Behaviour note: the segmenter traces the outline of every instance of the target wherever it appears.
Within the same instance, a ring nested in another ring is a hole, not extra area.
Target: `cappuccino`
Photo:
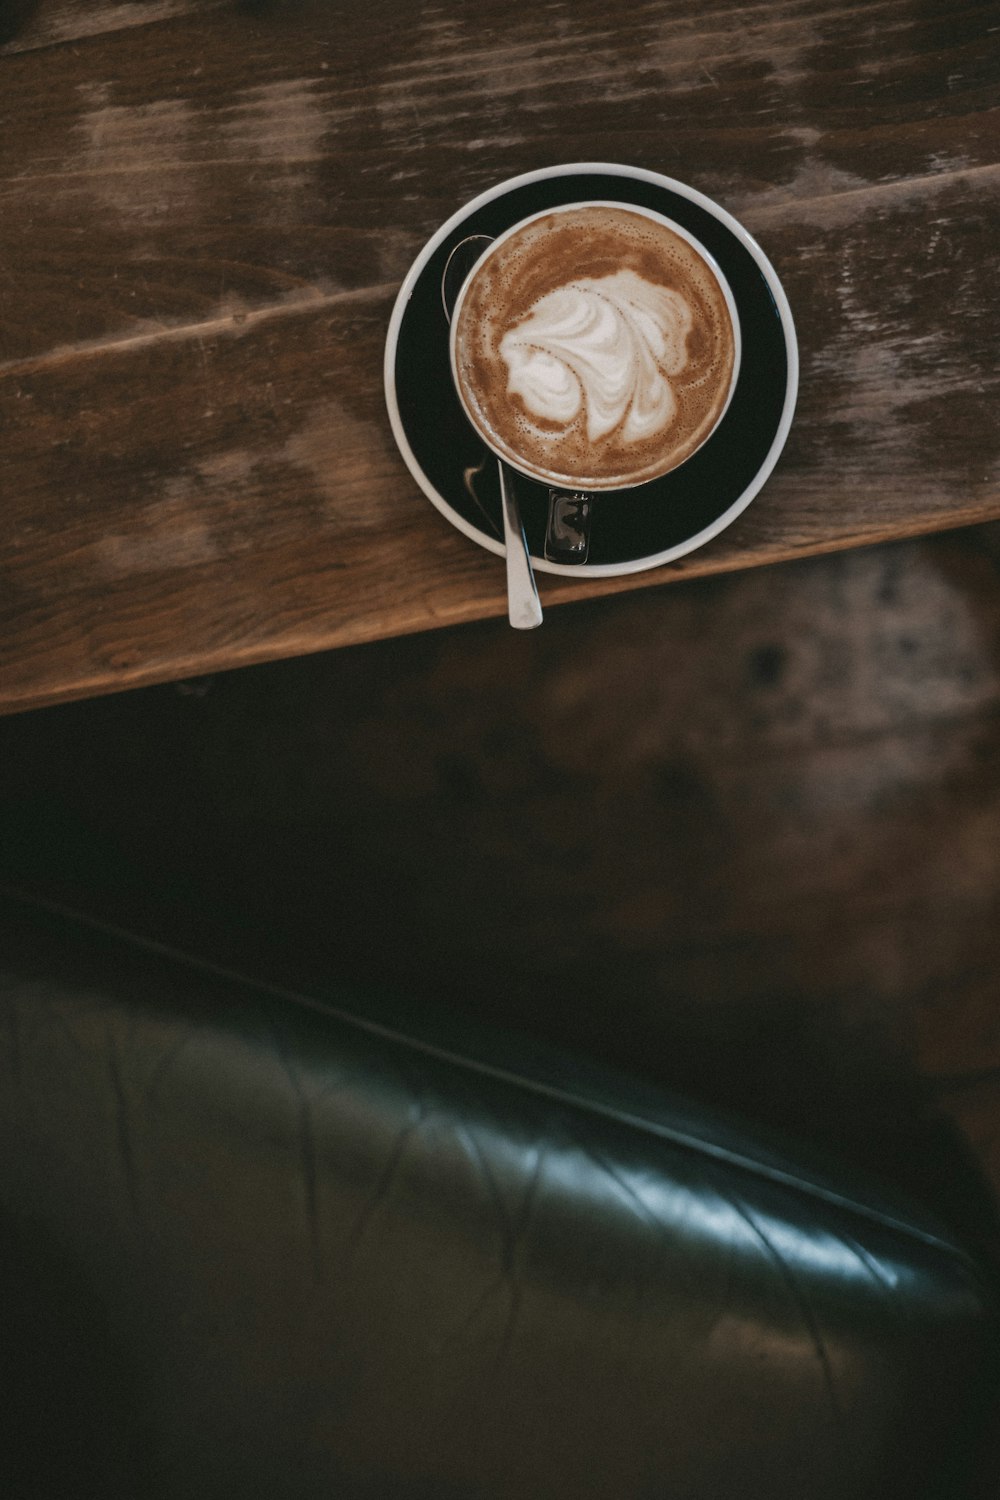
[[[586,203],[549,211],[513,228],[488,249],[462,289],[452,323],[452,363],[456,386],[468,417],[490,447],[523,473],[554,485],[593,490],[631,487],[661,476],[685,461],[710,435],[727,407],[738,363],[738,329],[727,291],[707,256],[662,217],[614,203]]]

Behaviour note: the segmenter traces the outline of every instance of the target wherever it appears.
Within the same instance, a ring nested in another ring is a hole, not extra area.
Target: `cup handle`
[[[578,565],[586,562],[589,554],[593,499],[588,493],[550,490],[544,553],[546,560],[569,565]]]

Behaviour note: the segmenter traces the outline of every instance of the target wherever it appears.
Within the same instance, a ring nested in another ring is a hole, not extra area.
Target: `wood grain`
[[[148,25],[179,16],[190,16],[232,4],[232,0],[89,0],[89,4],[76,0],[5,0],[0,38],[9,44],[8,53],[33,50],[134,27]]]
[[[395,3],[40,2],[0,54],[0,467],[5,521],[0,547],[0,707],[18,708],[503,613],[503,565],[455,534],[419,493],[393,445],[381,393],[381,352],[395,289],[424,240],[464,200],[502,178],[559,160],[625,160],[687,179],[736,213],[757,236],[784,279],[799,327],[803,366],[798,422],[776,475],[736,526],[682,564],[624,581],[541,580],[545,605],[959,525],[1000,515],[994,252],[1000,193],[1000,6],[883,0],[872,6],[792,0],[761,6],[647,0],[612,16],[603,4]]]

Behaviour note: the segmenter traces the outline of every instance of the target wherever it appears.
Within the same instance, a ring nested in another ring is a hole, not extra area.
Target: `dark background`
[[[560,1042],[821,1146],[912,1191],[983,1249],[997,1250],[994,1192],[1000,1183],[1000,775],[1000,530],[988,527],[549,610],[543,628],[525,636],[498,622],[441,631],[0,720],[0,878],[258,974],[316,991],[343,981],[386,984],[439,1006]]]

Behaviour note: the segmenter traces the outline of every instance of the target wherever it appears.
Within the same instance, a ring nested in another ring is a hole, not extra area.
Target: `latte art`
[[[692,326],[692,312],[683,297],[671,289],[651,284],[627,269],[602,278],[583,278],[542,297],[525,321],[504,334],[498,347],[509,372],[508,393],[520,397],[529,416],[548,426],[567,426],[584,411],[587,437],[594,443],[620,426],[623,443],[643,442],[670,424],[678,410],[669,377],[680,373],[687,362],[686,340]]]
[[[594,203],[554,210],[518,225],[485,253],[460,295],[452,327],[452,360],[457,389],[470,420],[493,449],[530,476],[554,484],[589,489],[629,487],[664,474],[690,456],[713,430],[728,402],[736,364],[737,333],[723,286],[703,254],[665,219],[623,205]]]

